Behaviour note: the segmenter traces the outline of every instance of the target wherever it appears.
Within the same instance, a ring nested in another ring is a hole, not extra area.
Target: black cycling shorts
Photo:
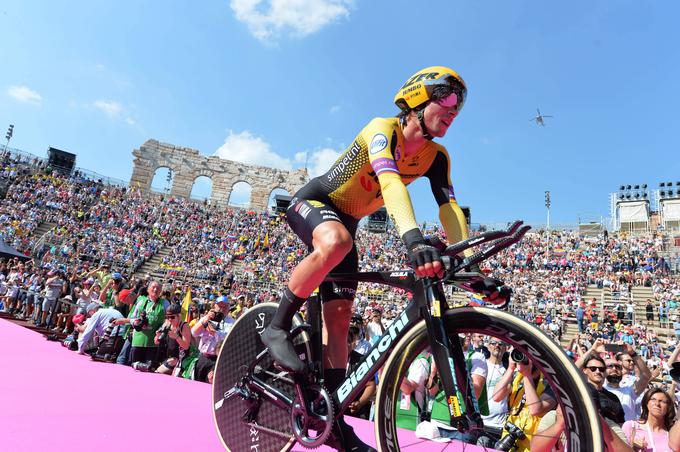
[[[328,221],[336,221],[342,223],[347,229],[354,241],[359,220],[340,212],[333,206],[319,201],[299,199],[295,196],[291,201],[286,213],[287,220],[291,228],[307,246],[310,252],[313,250],[313,230],[322,223]],[[358,282],[323,282],[319,288],[322,302],[340,299],[352,301],[354,300]],[[352,249],[338,265],[332,269],[330,273],[350,273],[358,271],[358,253],[354,242]]]

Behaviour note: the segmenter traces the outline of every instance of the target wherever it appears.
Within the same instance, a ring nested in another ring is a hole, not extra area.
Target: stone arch
[[[195,179],[201,176],[209,177],[213,183],[211,200],[214,205],[227,207],[233,186],[240,181],[246,182],[252,187],[250,208],[263,211],[267,207],[270,194],[274,189],[279,187],[293,194],[308,181],[308,175],[305,169],[289,171],[255,165],[249,165],[213,156],[208,157],[200,154],[198,150],[160,142],[156,140],[148,140],[138,149],[133,150],[133,171],[130,183],[130,188],[138,188],[143,192],[149,192],[155,170],[160,167],[172,168],[174,174],[171,195],[189,199]]]
[[[290,191],[285,188],[278,186],[277,186],[273,188],[272,189],[269,194],[267,207],[271,207],[274,202],[274,197],[279,194],[290,196],[294,195]]]
[[[214,184],[212,178],[206,175],[198,175],[193,181],[190,193],[190,199],[204,201],[212,199],[213,188]]]
[[[171,192],[174,179],[174,172],[171,167],[167,166],[159,166],[154,170],[149,187],[150,191],[157,193],[161,193],[166,194]],[[168,182],[168,173],[170,173],[170,179]]]
[[[246,180],[238,180],[231,186],[230,191],[230,195],[228,204],[231,206],[242,207],[251,207],[253,202],[252,195],[253,197],[253,187],[251,183]]]

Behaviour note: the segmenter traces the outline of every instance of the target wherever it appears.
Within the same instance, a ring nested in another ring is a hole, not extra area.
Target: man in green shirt
[[[134,364],[136,362],[156,362],[158,359],[158,347],[154,342],[154,337],[157,330],[165,321],[165,310],[163,302],[161,298],[162,288],[161,284],[157,281],[153,281],[149,284],[148,291],[148,296],[142,296],[138,297],[136,305],[133,309],[133,313],[130,319],[130,323],[134,330],[132,334],[130,361]]]

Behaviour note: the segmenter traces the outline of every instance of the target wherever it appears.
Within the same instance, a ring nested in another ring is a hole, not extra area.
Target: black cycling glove
[[[408,254],[411,264],[415,268],[430,263],[441,261],[440,251],[436,248],[428,244],[423,237],[419,229],[414,229],[405,233],[402,238],[407,248]]]
[[[505,285],[503,281],[495,278],[485,277],[470,284],[470,286],[474,291],[483,295],[491,302],[495,305],[506,305],[510,300],[512,292],[512,289]]]

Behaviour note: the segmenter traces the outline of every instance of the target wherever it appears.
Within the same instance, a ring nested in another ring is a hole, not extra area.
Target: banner
[[[663,200],[661,201],[663,216],[663,221],[676,221],[680,220],[680,199],[675,199],[671,200]]]
[[[637,201],[633,202],[618,203],[620,222],[649,222],[648,202],[644,201]]]

